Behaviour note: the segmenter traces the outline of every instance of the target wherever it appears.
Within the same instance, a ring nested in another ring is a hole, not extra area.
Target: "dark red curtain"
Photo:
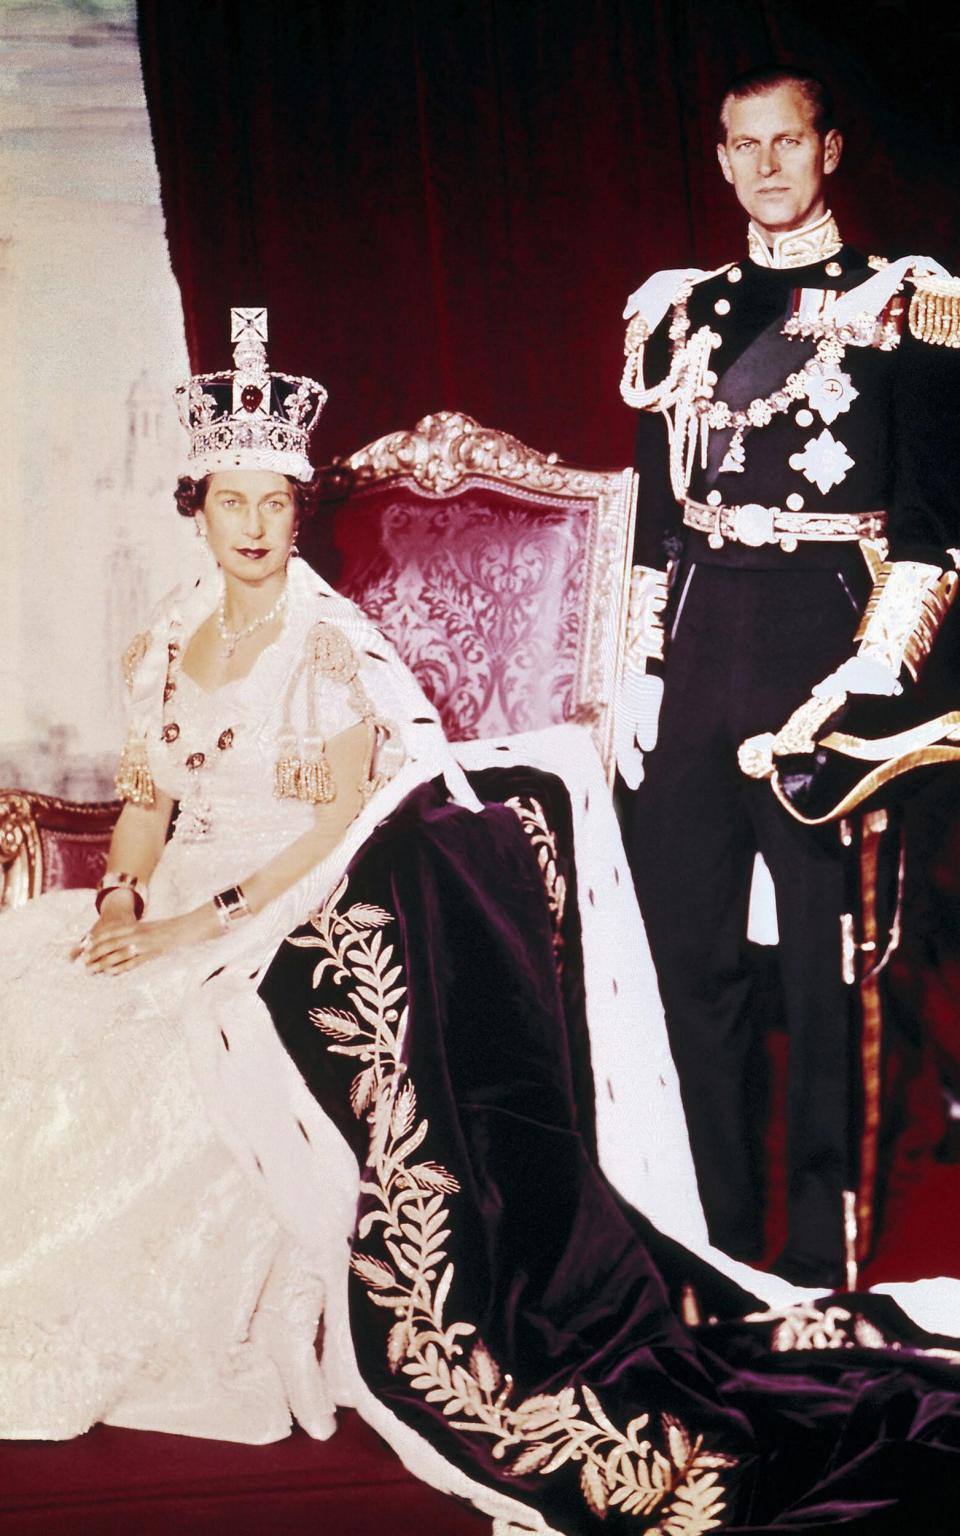
[[[172,262],[182,292],[192,364],[207,369],[229,364],[227,309],[234,304],[268,304],[275,366],[313,374],[328,385],[332,398],[317,438],[319,458],[350,450],[433,409],[457,408],[572,460],[613,465],[629,458],[633,423],[618,397],[624,297],[656,266],[720,263],[743,248],[742,222],[716,166],[714,117],[719,93],[730,73],[759,62],[801,62],[826,74],[838,92],[849,143],[833,201],[849,239],[881,253],[928,252],[953,265],[958,255],[956,59],[960,34],[958,15],[910,0],[430,0],[202,0],[140,0],[141,49]]]

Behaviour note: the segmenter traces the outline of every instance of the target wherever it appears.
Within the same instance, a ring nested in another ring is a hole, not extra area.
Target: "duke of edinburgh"
[[[839,164],[842,145],[825,85],[798,70],[767,70],[740,77],[724,95],[718,153],[723,173],[749,217],[747,257],[712,272],[678,270],[655,273],[629,300],[623,399],[637,410],[640,489],[627,668],[618,723],[625,838],[660,980],[711,1240],[736,1256],[755,1261],[763,1254],[762,1132],[746,921],[754,856],[759,850],[773,877],[779,931],[778,966],[789,1038],[787,1154],[789,1237],[773,1268],[798,1284],[835,1285],[850,1277],[851,1185],[861,1176],[849,1113],[857,1097],[848,1044],[844,870],[836,822],[789,802],[789,782],[810,786],[811,775],[775,775],[779,796],[764,781],[779,765],[819,762],[822,735],[851,704],[884,709],[913,689],[956,588],[960,446],[957,417],[960,334],[960,283],[927,257],[867,258],[845,244],[825,201],[825,180]]]

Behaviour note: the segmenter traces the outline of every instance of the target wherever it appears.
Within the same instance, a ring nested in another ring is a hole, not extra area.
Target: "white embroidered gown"
[[[288,1433],[292,1408],[311,1434],[329,1435],[334,1423],[313,1350],[322,1290],[272,1214],[265,1196],[214,1134],[198,1094],[184,1033],[184,1005],[200,982],[270,921],[269,910],[224,939],[171,953],[118,977],[90,975],[68,952],[95,918],[90,891],[55,892],[0,920],[0,1437],[59,1438],[79,1434],[95,1421],[252,1442],[266,1442]],[[150,918],[185,912],[259,867],[311,824],[312,807],[272,796],[276,701],[289,669],[289,645],[264,650],[249,677],[208,696],[181,673],[175,701],[180,740],[150,756],[156,780],[184,809],[150,883]],[[324,725],[330,736],[354,720],[333,688]],[[185,837],[198,799],[209,816],[211,832],[200,842]],[[192,776],[182,764],[189,749],[203,750],[213,765]],[[216,751],[217,738],[228,726],[235,734],[230,750]]]

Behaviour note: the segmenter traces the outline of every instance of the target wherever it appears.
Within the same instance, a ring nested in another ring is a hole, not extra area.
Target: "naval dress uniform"
[[[643,756],[642,783],[621,795],[625,841],[656,964],[711,1238],[729,1252],[753,1259],[762,1252],[764,1200],[747,914],[754,855],[760,851],[774,879],[779,933],[778,963],[789,1042],[787,1133],[789,1254],[811,1273],[835,1278],[843,1256],[842,1190],[850,1182],[850,1054],[841,961],[842,870],[837,829],[804,827],[788,815],[764,783],[743,776],[737,750],[745,739],[777,731],[817,684],[848,658],[881,558],[939,574],[958,538],[957,355],[947,322],[917,316],[922,289],[930,313],[956,310],[955,281],[923,257],[888,264],[845,246],[829,213],[805,229],[778,237],[772,253],[750,229],[750,258],[712,272],[661,272],[633,297],[623,394],[639,411],[637,441],[639,492],[635,581],[650,578],[653,600],[636,606],[663,631],[663,696],[656,747]],[[659,576],[669,569],[669,599]],[[661,648],[648,634],[647,656]]]

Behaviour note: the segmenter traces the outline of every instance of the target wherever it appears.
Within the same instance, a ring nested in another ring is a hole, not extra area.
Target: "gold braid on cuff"
[[[878,571],[873,590],[855,637],[860,644],[859,655],[875,657],[897,675],[904,667],[915,683],[956,594],[960,578],[955,570],[941,571],[936,567],[912,561],[885,562]]]
[[[637,565],[632,568],[629,594],[626,639],[626,662],[638,671],[645,671],[647,659],[664,659],[664,633],[662,617],[668,594],[666,572]]]

